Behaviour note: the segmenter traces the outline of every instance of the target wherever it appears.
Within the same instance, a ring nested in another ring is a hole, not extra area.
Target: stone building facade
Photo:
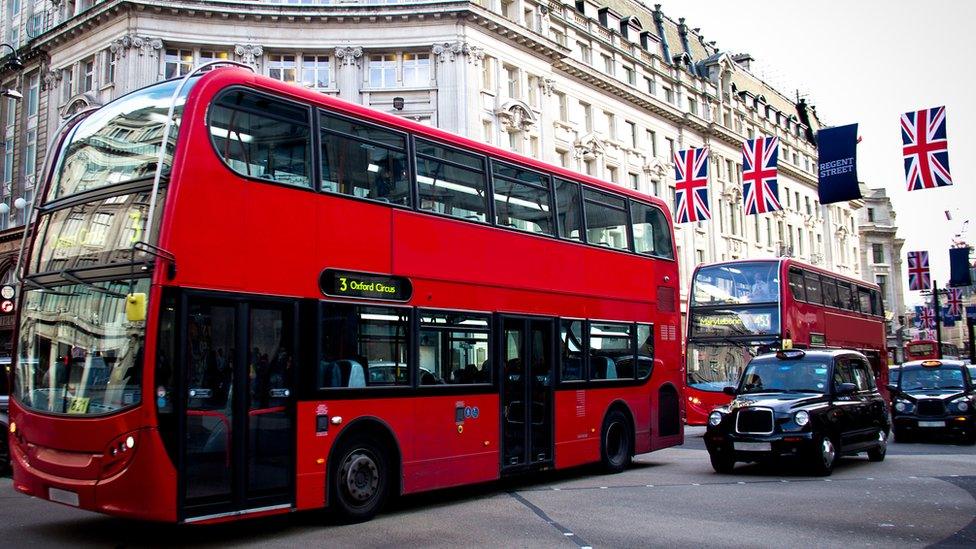
[[[902,248],[905,241],[897,236],[896,214],[884,188],[872,189],[861,185],[864,206],[858,213],[861,271],[865,280],[877,283],[881,288],[886,314],[887,344],[893,359],[900,363],[903,358],[903,346],[910,336],[905,316],[907,312],[903,285],[904,271]]]
[[[576,2],[528,0],[365,0],[296,0],[236,2],[205,0],[4,0],[0,27],[23,61],[23,69],[3,68],[0,85],[23,94],[23,99],[5,99],[0,118],[6,132],[1,199],[9,211],[0,218],[0,241],[19,232],[33,200],[49,139],[64,116],[154,82],[178,75],[207,60],[230,59],[251,65],[260,73],[488,142],[673,201],[674,177],[671,161],[673,150],[706,146],[711,150],[710,193],[713,220],[677,228],[684,303],[692,270],[697,263],[754,257],[793,256],[846,275],[860,276],[856,215],[860,202],[824,207],[817,202],[815,132],[820,124],[815,108],[775,90],[750,71],[751,56],[724,52],[684,21],[632,0],[583,0]],[[744,216],[740,149],[745,138],[772,134],[780,138],[779,183],[783,211],[759,216]],[[0,259],[0,267],[10,264],[10,249]]]

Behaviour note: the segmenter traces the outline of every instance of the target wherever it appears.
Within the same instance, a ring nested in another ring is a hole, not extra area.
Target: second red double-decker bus
[[[22,493],[105,513],[162,521],[207,522],[330,506],[353,518],[371,517],[389,496],[486,481],[513,473],[601,462],[612,472],[624,468],[632,455],[682,443],[678,275],[670,217],[663,202],[552,166],[236,68],[224,68],[133,92],[67,125],[35,221],[28,229],[11,413],[14,487]]]
[[[956,345],[949,343],[944,343],[938,344],[934,339],[920,339],[910,341],[904,345],[905,362],[911,361],[931,359],[957,359],[960,355],[959,349]],[[939,355],[937,344],[941,347],[941,356]]]
[[[878,286],[832,273],[788,258],[763,260],[742,260],[696,267],[689,296],[686,349],[686,422],[691,425],[703,425],[713,407],[727,403],[730,397],[722,392],[724,387],[735,384],[745,365],[757,354],[785,347],[811,348],[822,347],[856,349],[869,358],[880,388],[887,384],[887,357],[883,307]]]

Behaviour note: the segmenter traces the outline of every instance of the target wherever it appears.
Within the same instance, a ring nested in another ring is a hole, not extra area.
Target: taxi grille
[[[945,406],[942,400],[935,399],[922,399],[917,402],[918,415],[923,416],[936,416],[945,414]]]
[[[773,412],[769,409],[744,409],[739,411],[736,422],[736,431],[740,433],[747,433],[768,434],[773,432]]]

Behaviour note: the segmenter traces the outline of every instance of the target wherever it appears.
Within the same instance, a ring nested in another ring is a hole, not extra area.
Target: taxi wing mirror
[[[897,394],[901,392],[897,385],[891,384],[887,384],[886,387],[888,391],[892,394]]]
[[[727,386],[723,388],[723,393],[730,396],[735,396],[737,392],[736,387],[732,386]]]
[[[835,395],[839,396],[843,396],[850,395],[856,392],[857,388],[856,384],[850,383],[841,383],[836,386],[834,391]]]
[[[134,322],[145,321],[147,314],[147,308],[146,293],[131,293],[126,296],[125,308],[126,318],[128,322]]]

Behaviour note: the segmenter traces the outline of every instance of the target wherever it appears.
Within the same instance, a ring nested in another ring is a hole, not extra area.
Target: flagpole
[[[942,352],[941,317],[941,312],[939,303],[937,281],[933,280],[933,293],[934,311],[936,327],[937,358],[942,360],[943,356]]]

